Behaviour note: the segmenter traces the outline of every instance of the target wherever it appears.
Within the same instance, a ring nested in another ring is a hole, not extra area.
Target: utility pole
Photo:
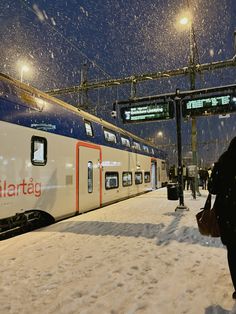
[[[136,96],[136,91],[137,93],[136,86],[136,80],[134,79],[131,83],[131,98],[135,98]]]
[[[196,200],[196,193],[197,191],[200,195],[199,191],[197,173],[197,122],[196,117],[192,117],[191,120],[191,138],[192,158],[192,163],[195,167],[195,173],[193,185],[192,190],[194,200],[195,198]],[[194,35],[194,30],[192,22],[190,22],[189,34],[190,52],[190,59],[189,61],[191,70],[189,74],[190,74],[190,88],[191,90],[195,90],[196,70],[195,68],[196,64],[196,45]]]
[[[88,79],[88,66],[87,62],[84,62],[84,63],[81,70],[81,86],[85,85],[87,83]],[[85,110],[88,110],[88,97],[87,90],[83,90],[80,95],[80,107]]]
[[[179,96],[179,91],[177,88],[175,99],[174,97],[176,112],[176,122],[177,142],[178,161],[177,174],[178,182],[179,200],[179,204],[176,208],[175,210],[180,210],[178,209],[184,210],[188,210],[188,209],[184,204],[183,182],[183,172],[182,153],[182,145],[181,126],[181,99]]]

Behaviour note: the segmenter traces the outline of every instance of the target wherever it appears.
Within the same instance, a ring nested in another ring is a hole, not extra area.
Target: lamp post
[[[181,18],[180,17],[179,23],[184,26],[188,26],[189,30],[189,50],[190,48],[189,55],[190,77],[190,89],[193,90],[195,89],[195,82],[196,74],[195,70],[196,60],[195,61],[196,54],[196,50],[194,36],[194,31],[193,26],[192,19],[189,13]],[[192,159],[192,163],[195,167],[196,168],[193,187],[193,198],[196,199],[196,193],[197,191],[199,196],[200,195],[198,187],[197,176],[197,133],[196,118],[192,116],[191,121],[191,137]]]
[[[29,67],[27,65],[23,65],[21,66],[20,75],[20,81],[23,82],[23,78],[24,72],[29,72]]]
[[[183,173],[182,154],[182,145],[181,126],[181,99],[179,96],[179,89],[176,89],[176,95],[174,101],[175,101],[176,115],[176,121],[177,141],[178,160],[177,177],[178,181],[179,199],[179,204],[176,208],[175,211],[180,209],[181,210],[190,210],[185,206],[184,202],[183,183]]]

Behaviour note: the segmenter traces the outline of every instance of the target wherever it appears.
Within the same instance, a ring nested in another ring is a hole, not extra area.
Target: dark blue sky
[[[88,79],[95,80],[126,77],[135,74],[147,73],[172,69],[188,65],[189,51],[189,38],[187,30],[181,31],[177,26],[177,17],[187,6],[187,0],[57,0],[53,1],[41,0],[2,0],[0,4],[0,36],[1,40],[0,71],[16,78],[20,78],[19,60],[29,63],[32,71],[24,74],[24,81],[43,90],[80,84],[80,73],[82,65],[86,60],[89,66]],[[233,33],[236,28],[236,2],[232,0],[189,0],[192,13],[200,62],[205,63],[232,58],[234,54]],[[198,119],[198,135],[200,158],[206,159],[206,154],[201,153],[207,151],[212,162],[226,146],[228,141],[235,135],[235,114],[228,119],[219,119],[218,117]],[[112,102],[117,99],[123,99],[129,97],[130,86],[97,91],[90,93],[91,106],[104,117],[111,109]],[[142,96],[167,92],[173,92],[176,88],[189,89],[189,78],[167,79],[137,85],[137,95]],[[197,78],[197,87],[216,86],[236,83],[235,69],[227,69],[204,74]],[[175,144],[175,133],[174,122],[162,122],[164,123],[146,124],[132,129],[139,134],[152,137],[162,128],[166,137],[160,144]],[[184,152],[190,151],[190,124],[185,122],[183,126],[184,140]],[[77,96],[68,98],[68,102],[75,102]],[[170,153],[174,153],[174,146],[169,145]],[[218,138],[221,144],[217,145],[213,141]]]

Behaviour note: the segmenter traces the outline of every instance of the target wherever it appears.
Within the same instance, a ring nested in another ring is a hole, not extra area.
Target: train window
[[[93,131],[92,127],[91,122],[87,121],[84,121],[85,125],[86,134],[89,136],[93,136]]]
[[[134,141],[133,144],[133,148],[137,150],[141,151],[141,145],[138,143]]]
[[[145,145],[143,145],[143,148],[144,152],[149,153],[149,148]]]
[[[119,179],[118,172],[106,172],[105,177],[105,188],[107,189],[111,189],[118,188],[119,184]]]
[[[142,172],[135,172],[135,184],[142,184],[143,180],[143,176]]]
[[[47,142],[46,138],[35,136],[34,135],[31,139],[31,161],[33,165],[40,166],[46,165],[47,161]]]
[[[121,142],[123,146],[130,147],[131,145],[130,144],[130,140],[126,138],[122,137],[121,138]]]
[[[132,184],[132,172],[123,172],[122,177],[122,184],[124,187],[129,186],[133,185]]]
[[[154,155],[154,149],[152,147],[151,150],[152,155]]]
[[[164,170],[166,169],[166,163],[162,161],[161,164],[161,169]]]
[[[145,172],[144,175],[144,181],[145,183],[149,183],[151,180],[150,172]]]
[[[109,130],[104,129],[104,132],[105,140],[109,142],[117,143],[117,141],[116,134]]]
[[[92,193],[93,191],[93,164],[90,160],[88,163],[88,193]]]

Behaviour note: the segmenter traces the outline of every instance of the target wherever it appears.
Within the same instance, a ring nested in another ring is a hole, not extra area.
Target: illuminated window
[[[142,172],[135,172],[135,183],[136,185],[141,184],[142,184],[143,180],[143,176]]]
[[[88,193],[92,193],[93,191],[93,164],[90,160],[88,163]]]
[[[85,123],[85,127],[86,133],[87,135],[92,137],[93,135],[93,131],[92,127],[91,122],[87,121],[83,122]]]
[[[130,144],[130,140],[126,138],[122,137],[121,138],[121,142],[123,146],[130,147],[131,145]]]
[[[151,154],[154,155],[154,150],[155,149],[151,148]]]
[[[111,189],[118,188],[119,184],[119,181],[118,172],[106,172],[105,177],[105,188],[107,189]]]
[[[109,130],[105,130],[104,128],[104,132],[105,140],[109,142],[117,143],[117,141],[116,134]]]
[[[47,161],[47,142],[46,138],[35,136],[34,135],[31,139],[31,161],[33,165],[40,166],[46,165]]]
[[[134,141],[133,144],[133,148],[136,150],[141,151],[141,145],[138,143]]]
[[[149,153],[149,148],[145,145],[143,145],[143,148],[144,152]]]
[[[145,183],[149,183],[151,180],[150,172],[145,172],[144,175],[144,181]]]
[[[124,187],[129,186],[133,185],[132,184],[132,172],[123,172],[122,177],[122,184]]]

